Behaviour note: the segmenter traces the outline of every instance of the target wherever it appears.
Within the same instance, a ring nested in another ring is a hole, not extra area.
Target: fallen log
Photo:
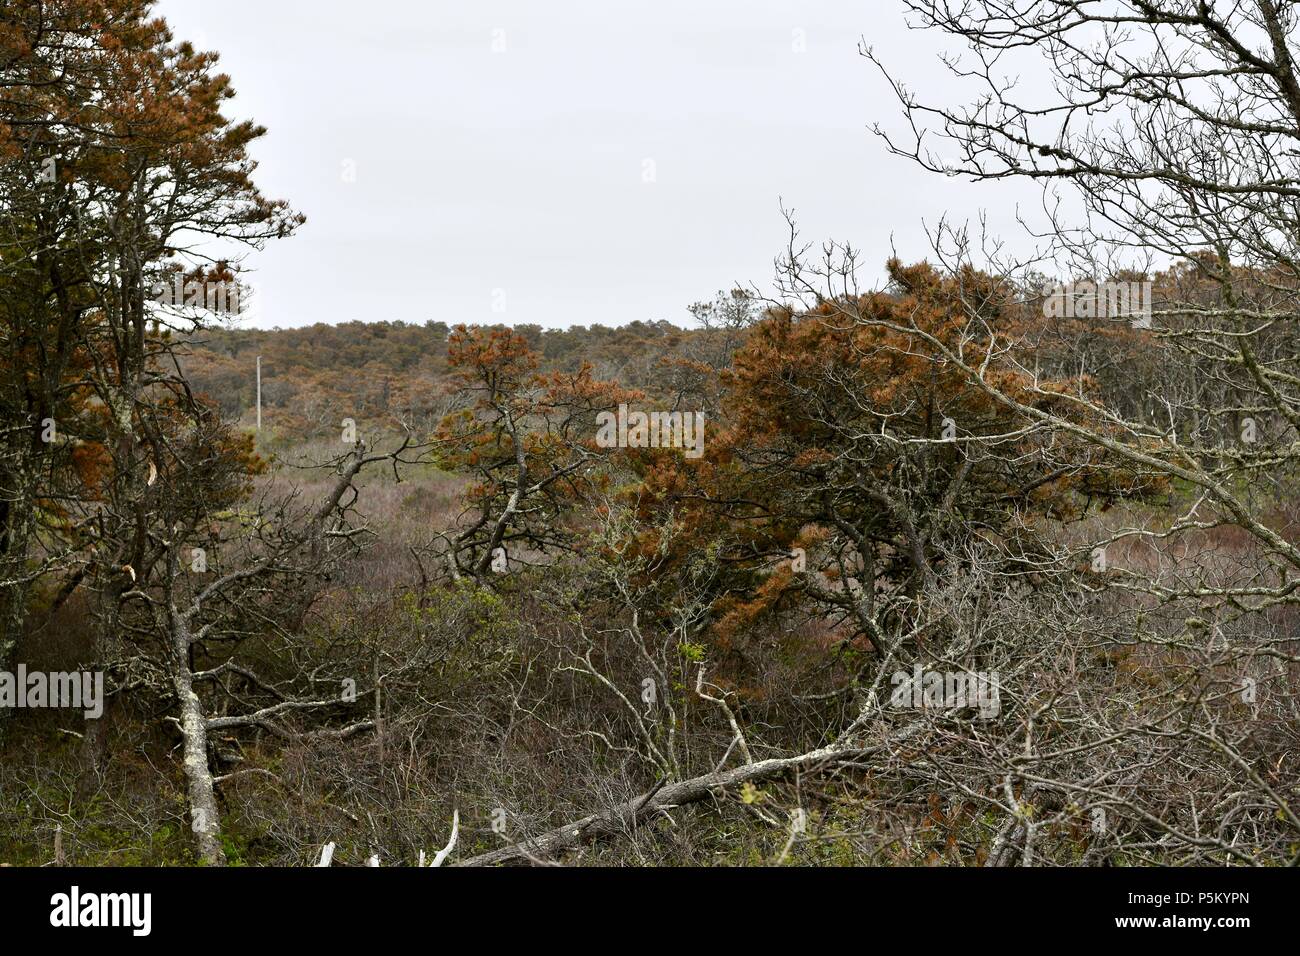
[[[609,809],[592,814],[519,843],[473,857],[455,864],[459,866],[486,866],[516,862],[532,862],[556,855],[585,841],[611,837],[625,832],[639,820],[653,815],[659,811],[700,801],[716,791],[771,778],[796,769],[806,769],[822,764],[856,760],[880,751],[883,746],[853,747],[837,743],[794,757],[763,760],[673,783],[662,782],[650,791]]]

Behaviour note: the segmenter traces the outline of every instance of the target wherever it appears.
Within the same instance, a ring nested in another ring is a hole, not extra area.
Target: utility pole
[[[256,428],[260,433],[261,425],[261,356],[259,355],[256,361]]]

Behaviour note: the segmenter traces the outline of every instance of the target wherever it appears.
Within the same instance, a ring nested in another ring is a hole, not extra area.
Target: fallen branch
[[[457,866],[487,866],[553,856],[584,841],[610,837],[626,832],[639,818],[652,816],[660,811],[705,799],[716,791],[778,776],[794,769],[804,769],[824,763],[856,759],[879,752],[883,746],[855,747],[837,743],[795,757],[768,759],[670,784],[661,783],[654,789],[607,810],[592,814],[523,842],[461,861]]]

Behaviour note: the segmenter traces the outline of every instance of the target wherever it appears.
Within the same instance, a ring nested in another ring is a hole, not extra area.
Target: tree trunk
[[[191,817],[191,824],[200,861],[207,866],[224,866],[227,862],[220,838],[220,824],[213,779],[208,760],[208,729],[199,698],[193,687],[192,676],[188,663],[189,630],[181,624],[175,630],[175,659],[173,663],[173,682],[180,704],[180,722],[184,745],[183,768]]]

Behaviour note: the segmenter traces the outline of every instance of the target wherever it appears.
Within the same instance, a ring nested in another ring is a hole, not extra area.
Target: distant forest
[[[355,414],[376,416],[396,428],[402,423],[432,429],[445,409],[449,384],[447,353],[452,326],[432,319],[420,325],[394,321],[316,324],[299,328],[266,330],[219,327],[204,329],[181,349],[183,367],[194,388],[214,400],[226,415],[251,422],[256,393],[255,358],[262,356],[264,425],[277,437],[307,437],[337,428],[337,410],[343,406]],[[666,321],[635,321],[621,327],[573,327],[563,331],[525,324],[512,328],[538,356],[545,371],[576,372],[585,361],[592,364],[597,378],[617,380],[633,387],[669,386],[664,376],[665,360],[691,355],[692,343],[711,333],[701,328],[687,330]]]

